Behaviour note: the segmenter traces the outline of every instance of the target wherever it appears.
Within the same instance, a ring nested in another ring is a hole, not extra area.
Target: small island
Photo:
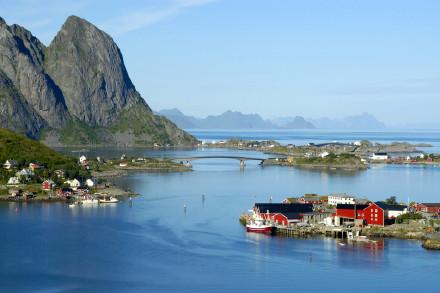
[[[263,166],[277,165],[280,166],[287,166],[304,168],[317,169],[342,170],[352,171],[355,170],[364,170],[368,168],[368,164],[359,157],[355,155],[351,154],[341,154],[337,155],[332,153],[328,153],[317,157],[291,157],[283,158],[267,159],[263,162]]]
[[[311,169],[321,169],[349,171],[367,170],[370,164],[412,164],[435,165],[440,164],[440,156],[436,154],[427,154],[417,148],[420,147],[432,147],[428,144],[410,144],[406,142],[393,142],[389,144],[374,143],[367,140],[361,140],[347,143],[333,142],[317,144],[313,143],[297,146],[292,144],[282,145],[278,142],[271,140],[256,141],[254,140],[244,140],[237,138],[228,139],[209,143],[203,142],[198,147],[236,149],[240,150],[257,151],[276,156],[276,157],[265,159],[262,165],[267,167],[271,165],[297,167]]]

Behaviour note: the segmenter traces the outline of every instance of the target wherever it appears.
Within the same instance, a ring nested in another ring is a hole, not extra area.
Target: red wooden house
[[[385,211],[383,207],[376,203],[371,203],[370,205],[363,210],[363,216],[364,222],[368,225],[373,225],[384,226],[386,223],[385,215]]]
[[[388,205],[381,202],[377,202],[375,203],[369,203],[368,205],[338,204],[336,208],[336,214],[340,219],[340,223],[343,223],[347,221],[352,221],[356,218],[358,220],[362,220],[364,225],[375,225],[382,226],[394,223],[395,216],[406,212],[407,210],[406,206],[398,205]],[[356,217],[355,216],[355,209],[356,211]]]
[[[415,207],[416,211],[420,212],[435,213],[440,213],[440,203],[419,203],[415,205]]]
[[[290,223],[301,222],[303,218],[304,214],[311,213],[313,212],[313,205],[309,204],[295,203],[288,204],[270,203],[256,203],[254,206],[254,212],[266,220],[267,220],[279,225],[288,226]]]
[[[52,188],[56,185],[55,184],[52,180],[45,180],[42,184],[41,189],[45,191],[49,191],[53,189]]]

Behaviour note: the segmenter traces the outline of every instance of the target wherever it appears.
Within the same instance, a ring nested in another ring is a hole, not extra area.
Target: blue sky
[[[88,1],[0,0],[0,14],[9,24],[17,23],[26,27],[48,45],[68,15],[74,14],[87,19],[112,35],[121,49],[130,75],[137,88],[153,109],[178,108],[188,114],[200,116],[220,113],[229,109],[250,113],[258,113],[266,117],[300,115],[313,118],[322,116],[337,117],[365,112],[369,112],[388,124],[399,124],[423,122],[440,122],[438,111],[440,102],[440,1],[370,1],[307,0],[301,1],[234,0]]]

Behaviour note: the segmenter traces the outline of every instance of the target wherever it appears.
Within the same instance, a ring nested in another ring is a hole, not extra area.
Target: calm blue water
[[[378,292],[439,292],[438,284],[440,252],[427,251],[421,248],[420,242],[390,239],[374,245],[340,246],[334,239],[293,239],[247,234],[238,222],[238,216],[256,201],[267,201],[271,195],[276,202],[286,197],[311,192],[319,193],[344,192],[376,199],[397,195],[399,200],[440,201],[440,167],[376,166],[364,172],[350,173],[333,173],[274,167],[261,168],[255,163],[249,162],[246,169],[241,171],[237,160],[194,160],[194,172],[165,174],[139,173],[116,179],[117,183],[142,194],[130,204],[127,200],[116,205],[71,208],[62,204],[28,204],[0,203],[0,222],[2,235],[0,243],[0,292],[255,292]],[[237,154],[241,151],[215,150],[176,151],[175,155]],[[157,151],[130,149],[123,152],[139,155],[143,154],[164,155]],[[121,154],[121,150],[106,150],[106,155]],[[264,156],[263,154],[244,152],[248,156]],[[105,152],[95,149],[90,155]]]

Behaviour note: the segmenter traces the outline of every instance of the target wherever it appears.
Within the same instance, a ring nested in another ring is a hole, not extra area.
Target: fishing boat
[[[80,200],[79,201],[80,204],[85,205],[91,205],[98,204],[98,200],[95,198],[91,196],[86,196],[84,197]]]
[[[101,203],[117,203],[119,201],[116,197],[110,196],[105,196],[103,197],[98,199],[98,202]]]
[[[253,220],[250,223],[246,224],[246,228],[247,232],[261,233],[268,234],[272,234],[272,233],[274,229],[273,225],[267,224],[265,222],[262,218],[257,218]]]

